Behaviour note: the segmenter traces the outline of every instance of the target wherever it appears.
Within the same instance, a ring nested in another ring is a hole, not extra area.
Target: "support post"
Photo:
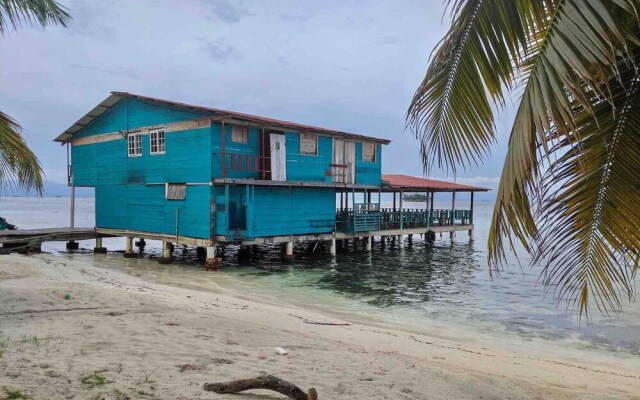
[[[336,239],[334,238],[330,240],[330,254],[333,256],[337,255],[336,254]]]
[[[126,237],[125,238],[125,250],[124,257],[127,258],[131,258],[135,257],[134,253],[133,252],[133,238],[132,236],[128,236]]]
[[[285,249],[285,256],[288,257],[293,257],[293,242],[286,242]]]
[[[400,228],[401,230],[404,229],[403,207],[403,192],[401,189],[399,193],[400,197],[399,201],[400,207]]]
[[[74,229],[75,225],[75,188],[72,176],[70,176],[70,228]],[[66,243],[66,250],[77,250],[79,247],[79,243],[75,241],[71,240]]]
[[[95,245],[94,250],[93,250],[95,254],[103,254],[107,252],[107,249],[104,247],[103,246],[102,238],[101,237],[97,237],[95,241]]]
[[[370,252],[372,249],[372,239],[374,239],[370,236],[366,238],[366,250]]]
[[[167,264],[171,263],[173,247],[173,245],[171,242],[167,242],[163,241],[162,244],[163,253],[162,257],[159,257],[157,261],[161,264]]]
[[[454,226],[455,224],[455,199],[456,191],[452,192],[452,201],[451,212],[452,210],[451,217],[451,225]]]
[[[215,245],[206,247],[206,257],[205,264],[207,270],[219,270],[220,268],[222,259],[219,257],[217,257],[217,249]]]
[[[469,224],[471,225],[471,229],[469,231],[469,239],[472,240],[474,239],[473,234],[474,227],[473,224],[474,203],[474,193],[475,192],[471,191],[470,198],[470,209]]]
[[[146,242],[144,238],[139,238],[139,241],[135,242],[135,246],[140,248],[144,248],[146,246]]]

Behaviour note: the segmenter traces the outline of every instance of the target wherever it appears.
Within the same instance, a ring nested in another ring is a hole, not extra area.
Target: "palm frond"
[[[514,65],[524,57],[532,39],[530,35],[549,19],[548,12],[554,9],[557,0],[457,0],[451,4],[453,21],[452,26],[431,58],[431,64],[422,82],[415,93],[407,114],[408,124],[414,134],[421,142],[421,156],[426,173],[434,166],[455,172],[458,165],[466,166],[481,161],[495,138],[493,103],[504,105],[505,90],[512,87],[518,72]]]
[[[588,92],[594,101],[590,110],[575,104],[576,133],[565,137],[554,146],[553,152],[560,155],[551,165],[541,180],[542,200],[537,222],[541,227],[536,260],[545,263],[544,282],[555,286],[557,300],[567,300],[583,314],[587,315],[590,302],[594,303],[601,312],[618,311],[623,298],[630,299],[634,292],[634,278],[640,253],[640,183],[640,82],[640,74],[633,64],[626,61],[618,64],[619,75],[610,78],[606,85],[612,96],[603,101],[596,90]],[[638,54],[634,61],[640,61],[640,50]]]
[[[9,28],[16,30],[26,24],[36,23],[44,27],[51,25],[58,25],[66,27],[71,20],[71,16],[67,8],[61,5],[54,0],[0,0],[0,34],[5,34]]]
[[[38,160],[29,148],[20,134],[21,128],[15,121],[5,114],[0,111],[0,189],[4,189],[8,186],[17,185],[29,190],[35,189],[41,196],[43,188],[43,183],[42,178],[43,172]]]
[[[617,60],[621,58],[633,63],[633,58],[628,56],[629,46],[637,46],[631,42],[636,38],[621,28],[636,24],[635,7],[636,0],[619,0],[615,2],[599,0],[565,0],[559,3],[545,29],[538,31],[529,46],[529,56],[519,67],[527,72],[528,76],[513,127],[499,188],[489,238],[489,260],[492,265],[499,265],[505,254],[504,237],[511,243],[516,240],[523,244],[528,251],[532,250],[529,242],[538,238],[538,228],[532,210],[541,201],[539,190],[539,171],[544,168],[538,153],[546,157],[552,152],[549,147],[555,141],[564,139],[576,142],[569,136],[581,134],[576,125],[574,110],[577,104],[598,123],[592,108],[595,95],[598,100],[611,101],[610,76],[620,79]],[[553,137],[548,137],[548,132],[553,132]]]

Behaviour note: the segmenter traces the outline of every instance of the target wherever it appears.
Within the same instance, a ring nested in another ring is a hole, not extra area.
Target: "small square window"
[[[232,142],[247,144],[248,142],[248,128],[244,126],[234,126],[236,125],[232,126],[232,134],[231,136]]]
[[[307,155],[317,155],[317,151],[318,137],[316,134],[300,133],[300,154]]]
[[[184,200],[186,197],[186,183],[165,183],[165,198],[168,200]]]
[[[141,133],[135,133],[127,135],[128,143],[128,157],[134,157],[141,156],[142,154]]]
[[[376,162],[376,147],[377,147],[375,143],[368,142],[364,142],[362,148],[363,146],[363,150],[362,155],[363,161]]]
[[[150,132],[150,154],[154,155],[161,154],[165,154],[165,130],[156,130]]]

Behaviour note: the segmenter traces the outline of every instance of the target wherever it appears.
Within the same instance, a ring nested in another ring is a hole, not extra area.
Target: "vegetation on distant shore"
[[[413,202],[424,202],[428,200],[428,196],[424,194],[421,194],[416,193],[412,194],[408,194],[403,196],[403,200]]]
[[[27,190],[33,189],[42,195],[43,181],[43,172],[40,164],[34,153],[30,150],[21,134],[22,129],[19,123],[6,114],[0,111],[0,190],[9,185],[15,184]],[[34,23],[44,27],[55,25],[66,27],[71,18],[66,8],[53,0],[5,0],[0,3],[0,34],[4,35],[9,29],[18,30],[24,25]]]
[[[557,301],[565,300],[582,315],[587,315],[592,299],[600,312],[620,311],[621,300],[633,299],[640,252],[640,119],[640,2],[636,0],[450,0],[451,27],[434,51],[426,75],[417,90],[407,113],[408,124],[421,143],[421,157],[426,171],[437,168],[453,172],[482,161],[497,140],[495,110],[501,110],[515,101],[517,111],[510,135],[489,236],[489,262],[495,269],[504,264],[506,247],[518,241],[532,256],[533,262],[544,263],[543,282],[554,289]]]

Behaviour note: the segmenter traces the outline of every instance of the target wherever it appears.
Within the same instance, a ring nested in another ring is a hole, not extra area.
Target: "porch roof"
[[[457,183],[430,179],[418,177],[399,174],[382,174],[382,191],[389,192],[397,191],[418,192],[485,192],[491,189],[479,187],[459,184]]]

